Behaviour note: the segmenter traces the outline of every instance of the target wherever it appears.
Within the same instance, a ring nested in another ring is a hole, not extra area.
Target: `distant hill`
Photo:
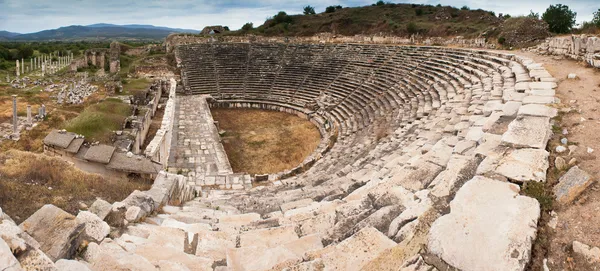
[[[101,23],[97,24],[87,25],[87,27],[92,27],[96,28],[101,27],[121,27],[135,29],[154,29],[170,31],[174,32],[189,33],[196,33],[200,32],[199,30],[189,29],[173,28],[158,26],[148,25],[136,24],[120,25]]]
[[[63,27],[56,29],[46,30],[34,33],[20,34],[4,37],[4,40],[23,41],[66,41],[91,40],[160,40],[173,33],[199,33],[199,30],[183,29],[178,29],[163,27],[159,27],[148,25],[123,25],[101,24],[96,24],[87,26],[74,25]]]
[[[6,39],[16,36],[21,34],[19,33],[17,33],[5,31],[0,31],[0,39]]]
[[[324,12],[312,15],[278,15],[266,20],[264,24],[250,31],[239,30],[228,34],[232,35],[248,33],[257,35],[276,36],[309,36],[326,32],[344,35],[352,35],[363,34],[367,35],[378,34],[401,36],[408,36],[414,34],[418,34],[422,36],[455,36],[460,35],[468,37],[477,36],[489,29],[497,27],[502,24],[505,18],[497,16],[494,12],[482,10],[471,10],[466,7],[462,8],[456,8],[451,6],[410,4],[386,4],[382,5],[358,7],[349,7],[339,8],[329,13]]]

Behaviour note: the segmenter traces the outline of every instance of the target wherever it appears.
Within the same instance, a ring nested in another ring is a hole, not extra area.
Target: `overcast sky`
[[[317,12],[322,12],[328,5],[357,6],[370,5],[377,0],[352,0],[348,1],[332,0],[289,0],[285,1],[271,0],[248,1],[222,0],[95,0],[0,0],[0,30],[22,33],[29,33],[71,25],[85,25],[97,23],[128,24],[148,24],[178,28],[196,29],[200,30],[206,25],[226,25],[233,29],[239,29],[245,22],[253,22],[255,26],[260,25],[269,17],[281,10],[285,11],[289,14],[300,14],[304,5],[314,6]],[[561,2],[542,0],[411,0],[409,1],[389,1],[396,3],[442,4],[460,7],[466,5],[473,9],[479,8],[505,14],[518,15],[528,14],[530,10],[541,13],[551,4],[561,3],[567,5],[576,12],[578,22],[591,20],[593,11],[600,9],[600,0],[565,0]]]

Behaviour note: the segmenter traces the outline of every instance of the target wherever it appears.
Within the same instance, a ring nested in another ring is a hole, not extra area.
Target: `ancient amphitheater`
[[[0,258],[12,270],[165,270],[453,270],[524,270],[529,263],[541,208],[537,200],[520,194],[520,184],[545,180],[549,154],[545,149],[551,133],[551,118],[555,116],[555,79],[540,65],[527,58],[501,52],[443,47],[332,43],[301,44],[291,43],[211,43],[181,45],[174,48],[181,73],[181,87],[173,78],[163,125],[145,155],[168,165],[170,173],[161,172],[150,191],[136,191],[122,202],[110,203],[100,200],[76,218],[55,207],[47,205],[18,226],[5,215],[0,231],[13,241],[7,244],[19,260],[8,254]],[[232,172],[210,113],[210,107],[256,108],[283,111],[309,119],[319,128],[323,140],[315,152],[294,169],[253,176]]]

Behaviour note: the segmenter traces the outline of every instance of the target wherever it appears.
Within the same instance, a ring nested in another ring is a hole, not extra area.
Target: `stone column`
[[[21,74],[24,74],[25,73],[24,68],[25,68],[24,65],[25,67],[24,60],[22,57],[21,62]]]
[[[17,108],[17,95],[12,95],[13,99],[13,133],[16,135],[18,132],[18,125]]]
[[[46,115],[46,109],[45,105],[42,104],[42,108],[41,106],[42,110],[42,116],[45,117]]]
[[[20,76],[20,69],[19,60],[16,60],[16,77],[19,78]]]
[[[27,125],[32,126],[33,124],[32,120],[32,116],[31,105],[27,105]]]
[[[33,58],[31,58],[30,60],[30,64],[29,68],[30,66],[30,71],[33,71],[33,66],[34,68],[33,63]]]
[[[6,76],[6,82],[9,83],[10,83],[10,78],[8,73]]]
[[[45,75],[45,66],[46,68],[45,63],[41,63],[42,77],[46,76]]]

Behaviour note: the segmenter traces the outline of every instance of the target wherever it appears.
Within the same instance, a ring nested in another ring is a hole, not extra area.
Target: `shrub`
[[[342,6],[338,5],[336,6],[330,6],[326,7],[325,12],[326,13],[332,13],[340,9],[342,9]]]
[[[303,12],[304,15],[311,15],[316,14],[315,11],[314,7],[313,7],[309,5],[308,5],[304,7]]]
[[[504,37],[499,37],[498,39],[498,43],[502,45],[504,45],[504,44],[506,40]]]
[[[381,0],[378,1],[373,5],[377,6],[381,6],[385,5],[385,2]]]
[[[542,16],[542,19],[548,23],[550,31],[556,33],[566,33],[570,32],[575,23],[577,13],[569,9],[569,7],[561,4],[552,5],[546,10]]]
[[[465,5],[466,6],[461,7],[461,10],[470,10],[470,8],[469,7]]]
[[[407,25],[406,29],[409,34],[415,34],[419,32],[419,28],[418,27],[414,22],[411,22]]]
[[[415,12],[416,16],[422,16],[424,12],[422,9],[416,9]]]
[[[291,16],[287,15],[287,13],[283,11],[281,11],[273,17],[273,22],[274,24],[287,23],[292,23],[293,19]]]
[[[249,22],[247,23],[245,23],[242,27],[241,29],[245,31],[249,31],[253,29],[253,23]]]

